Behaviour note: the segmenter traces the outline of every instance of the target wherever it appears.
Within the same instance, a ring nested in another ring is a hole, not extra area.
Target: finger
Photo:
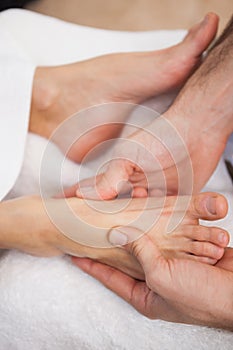
[[[76,197],[76,194],[77,190],[80,186],[84,186],[87,187],[94,186],[96,180],[100,175],[96,176],[98,177],[93,177],[85,179],[76,184],[73,185],[73,186],[63,189],[63,192],[56,195],[54,198],[65,198]]]
[[[153,264],[154,265],[160,260],[164,260],[164,259],[160,252],[149,236],[145,234],[140,230],[134,227],[125,226],[127,227],[116,227],[110,230],[108,235],[108,239],[111,244],[115,246],[118,245],[124,245],[124,248],[128,251],[138,260],[146,274]]]
[[[72,186],[63,190],[63,193],[59,193],[59,194],[54,197],[56,198],[67,198],[76,197],[76,193],[78,186],[78,184],[76,184]]]
[[[106,172],[96,177],[96,181],[94,186],[82,186],[80,185],[75,194],[80,198],[84,198],[98,200],[107,200],[115,198],[122,190],[125,191],[128,187],[127,183],[130,176],[133,170],[133,165],[131,162],[123,160],[115,160],[110,163],[108,168]]]
[[[148,197],[148,192],[145,188],[141,187],[135,187],[132,191],[131,197],[132,196],[134,198],[144,198]]]
[[[103,174],[98,174],[100,175],[95,176],[82,180],[75,185],[74,184],[73,188],[75,191],[74,196],[80,197],[77,195],[82,188],[90,188],[95,187],[96,182],[98,182],[102,175]],[[67,189],[63,192],[66,193],[67,193]]]
[[[196,219],[213,220],[217,220],[222,218],[226,216],[228,209],[228,205],[227,201],[225,197],[217,193],[210,192],[208,193],[203,193],[193,196],[193,197],[191,201],[189,209],[189,213],[192,217]]]
[[[217,262],[216,266],[220,267],[222,269],[228,270],[232,272],[232,268],[233,254],[233,249],[231,248],[226,248],[225,251],[223,258]]]
[[[140,282],[134,279],[122,272],[112,267],[94,261],[90,259],[72,257],[72,262],[82,270],[102,283],[106,287],[115,293],[120,297],[137,309],[141,313],[145,314],[145,304],[146,296],[151,292],[144,282]]]
[[[181,322],[179,315],[174,307],[161,297],[148,288],[145,282],[138,281],[111,267],[88,259],[80,258],[72,258],[72,262],[82,270],[103,284],[107,288],[116,294],[130,304],[140,313],[152,319],[161,319],[176,322]],[[184,319],[183,315],[181,319]]]
[[[166,195],[166,190],[164,189],[153,189],[149,191],[149,196],[152,197],[165,197]]]

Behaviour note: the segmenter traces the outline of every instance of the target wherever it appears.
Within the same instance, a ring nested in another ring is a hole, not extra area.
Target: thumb
[[[142,267],[145,273],[150,270],[152,265],[156,265],[155,262],[162,257],[161,253],[155,244],[148,235],[139,229],[132,227],[126,226],[128,227],[115,227],[111,229],[108,235],[108,239],[111,244],[115,246],[117,245],[120,246],[124,245],[124,248],[130,253],[138,260]]]
[[[130,166],[127,161],[121,160],[113,160],[109,165],[105,173],[99,175],[95,177],[95,181],[91,186],[87,186],[80,184],[76,192],[76,196],[80,198],[84,198],[96,200],[109,200],[115,198],[120,193],[130,191],[131,187],[128,182],[129,176],[129,170]]]

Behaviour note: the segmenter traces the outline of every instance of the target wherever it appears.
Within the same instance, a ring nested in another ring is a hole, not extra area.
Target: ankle
[[[37,67],[34,78],[32,95],[30,116],[29,131],[40,135],[44,137],[49,137],[51,133],[51,126],[52,122],[51,118],[52,112],[54,106],[58,100],[60,95],[60,91],[56,84],[56,68],[48,67]]]

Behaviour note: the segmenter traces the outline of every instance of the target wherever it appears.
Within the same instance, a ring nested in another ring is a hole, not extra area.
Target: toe
[[[211,265],[215,265],[218,261],[218,259],[216,259],[204,256],[197,256],[193,254],[189,253],[181,252],[176,252],[175,256],[174,256],[175,258],[192,260],[197,262],[204,263]]]
[[[188,226],[184,228],[185,234],[184,232],[185,237],[186,237],[192,240],[197,241],[209,242],[217,245],[223,248],[227,247],[229,243],[230,238],[228,232],[218,227],[212,227],[198,226],[192,225],[194,226]]]
[[[212,13],[207,14],[207,15],[202,22],[197,24],[190,29],[188,33],[183,42],[184,45],[188,44],[186,43],[191,43],[191,49],[193,48],[194,52],[190,52],[195,54],[197,56],[196,57],[202,54],[204,50],[206,50],[209,45],[216,35],[218,27],[218,21],[219,19],[217,15],[213,13]]]
[[[191,254],[201,257],[207,257],[213,259],[217,259],[217,260],[221,259],[224,254],[224,248],[220,247],[208,242],[194,241],[189,241],[191,242],[187,243],[187,251]]]
[[[198,262],[207,264],[211,265],[215,265],[218,261],[218,259],[213,259],[208,257],[204,257],[192,255],[190,254],[186,254],[185,258],[191,260]]]
[[[228,210],[228,206],[227,201],[224,196],[223,196],[219,194],[210,192],[211,193],[201,193],[193,197],[190,204],[189,210],[189,214],[193,219],[216,220],[220,219],[226,216]]]

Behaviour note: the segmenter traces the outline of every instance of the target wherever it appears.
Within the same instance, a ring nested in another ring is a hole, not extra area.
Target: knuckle
[[[130,244],[130,246],[129,250],[131,254],[137,258],[139,257],[143,248],[139,242],[140,241],[136,240]]]
[[[210,250],[208,245],[206,243],[202,242],[200,242],[199,246],[200,252],[202,255],[206,255],[208,254]]]
[[[209,229],[201,226],[197,226],[196,229],[194,226],[193,230],[196,231],[196,239],[201,240],[206,239],[204,240],[209,240],[210,236],[210,232]]]

